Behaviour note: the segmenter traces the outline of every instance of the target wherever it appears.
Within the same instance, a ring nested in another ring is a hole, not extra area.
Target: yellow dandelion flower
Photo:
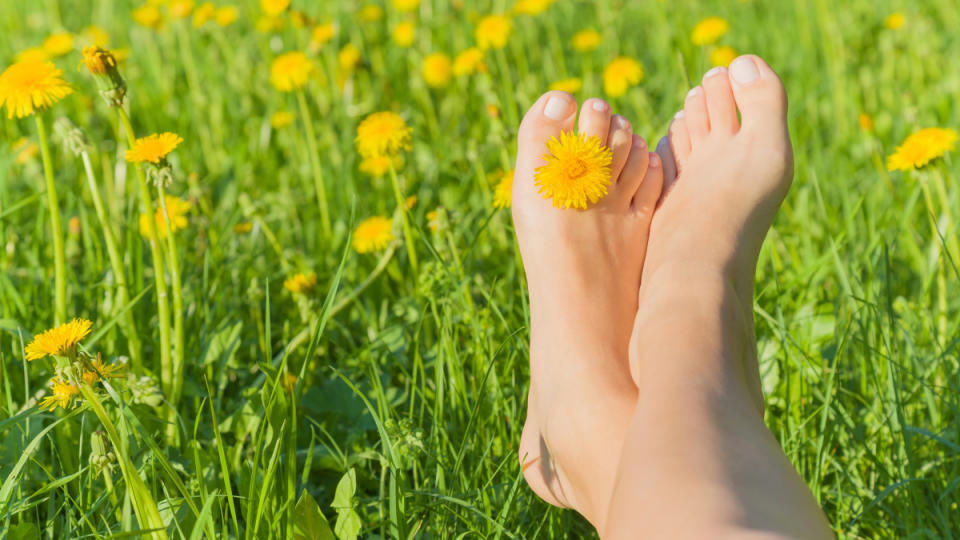
[[[494,193],[494,199],[493,203],[494,207],[502,209],[510,208],[512,201],[512,189],[515,170],[511,169],[502,173],[501,178],[496,187]]]
[[[352,244],[355,250],[359,253],[368,253],[384,249],[394,238],[392,230],[392,222],[388,218],[380,216],[374,216],[363,221],[356,228],[353,235]]]
[[[187,227],[188,223],[187,215],[192,206],[190,201],[167,195],[164,199],[164,204],[170,219],[170,230],[174,233]],[[158,206],[154,214],[156,231],[159,238],[166,238],[167,234],[167,230],[165,217],[162,206]],[[139,218],[139,226],[140,234],[145,237],[149,237],[149,219],[147,214],[141,214]]]
[[[550,90],[559,90],[573,94],[579,91],[582,87],[582,82],[580,78],[574,77],[556,81],[550,85]]]
[[[333,39],[336,34],[336,28],[332,22],[328,22],[316,26],[311,32],[311,45],[314,49],[318,49]]]
[[[117,373],[123,370],[123,365],[119,364],[105,364],[99,356],[90,362],[89,369],[85,369],[82,374],[82,378],[86,384],[93,385],[101,380],[123,377]]]
[[[639,62],[630,57],[620,56],[611,61],[604,70],[603,76],[605,93],[611,97],[618,97],[622,96],[626,93],[630,86],[637,84],[643,79],[644,74],[642,66]]]
[[[587,52],[595,50],[601,44],[602,36],[596,31],[592,29],[588,29],[577,32],[572,39],[572,45],[576,51]]]
[[[478,48],[472,47],[463,51],[456,56],[453,62],[453,74],[457,76],[462,76],[469,75],[477,71],[483,63],[484,57],[484,53]]]
[[[245,234],[251,232],[253,228],[253,222],[248,221],[242,222],[235,224],[232,229],[234,233],[241,234]]]
[[[218,9],[215,15],[215,23],[221,27],[227,27],[234,23],[238,17],[238,9],[234,6],[225,6]]]
[[[361,10],[358,16],[361,21],[366,22],[375,22],[381,20],[383,17],[383,10],[379,6],[372,4],[367,4]]]
[[[49,60],[50,56],[42,47],[32,47],[18,52],[15,56],[15,61],[18,62],[40,63]]]
[[[280,15],[288,9],[290,5],[290,0],[260,0],[261,10],[269,17],[276,17]]]
[[[873,120],[869,115],[865,113],[861,113],[858,117],[858,123],[862,130],[869,133],[873,131],[874,124]]]
[[[105,48],[110,44],[110,35],[102,28],[95,25],[85,27],[81,32],[81,42],[86,46],[93,46]]]
[[[312,19],[307,14],[302,11],[298,10],[291,10],[289,13],[290,20],[291,20],[295,28],[302,28],[311,26],[314,24]]]
[[[512,13],[524,15],[537,15],[543,12],[553,4],[555,0],[517,0],[514,5]]]
[[[132,16],[135,22],[142,26],[156,30],[163,26],[162,14],[157,6],[150,4],[146,4],[138,8],[137,8],[132,11]]]
[[[371,114],[364,119],[357,128],[357,135],[355,139],[359,153],[363,157],[369,157],[381,155],[394,155],[403,150],[409,150],[411,146],[411,138],[412,130],[400,116],[393,112],[385,111]]]
[[[27,361],[31,361],[43,358],[47,356],[71,356],[75,353],[77,344],[90,333],[92,325],[91,321],[79,318],[75,318],[69,322],[48,330],[34,337],[30,344],[25,349]]]
[[[364,173],[372,177],[382,177],[388,173],[392,162],[395,169],[399,169],[402,165],[403,159],[398,155],[394,156],[382,155],[376,155],[363,158],[359,165],[359,170]]]
[[[432,232],[436,232],[439,227],[439,210],[432,210],[427,213],[426,216],[428,223],[428,227]]]
[[[400,12],[410,12],[414,11],[418,8],[420,4],[420,0],[392,0],[392,5],[394,9]]]
[[[594,203],[607,194],[607,188],[611,183],[611,172],[612,152],[600,142],[599,136],[576,135],[566,132],[562,132],[559,139],[553,136],[547,143],[548,154],[544,156],[546,164],[536,169],[534,183],[545,198],[553,198],[553,207],[586,209],[589,203]]]
[[[40,403],[41,408],[49,411],[59,407],[65,409],[70,408],[80,392],[79,388],[68,382],[58,378],[55,378],[50,380],[52,395],[44,398]]]
[[[422,69],[422,75],[427,85],[433,88],[441,88],[448,85],[452,76],[452,63],[448,55],[441,53],[434,53],[429,55],[424,59]]]
[[[22,165],[27,163],[37,156],[39,153],[39,146],[23,136],[13,143],[12,149],[16,154],[15,160],[17,164]]]
[[[32,62],[17,62],[6,69],[0,76],[0,106],[6,106],[9,118],[22,118],[48,108],[72,92],[72,88],[62,79],[63,73],[50,61],[36,63]]]
[[[306,85],[314,69],[314,64],[304,53],[297,51],[282,54],[273,60],[270,70],[270,82],[278,91],[287,92],[299,89]]]
[[[74,49],[74,36],[67,32],[63,32],[50,35],[43,42],[42,47],[50,57],[58,57],[66,55]]]
[[[481,50],[494,49],[502,49],[506,44],[512,30],[512,21],[506,16],[492,14],[482,18],[477,25],[475,32],[475,36],[478,46]]]
[[[391,34],[392,41],[397,45],[403,48],[409,47],[413,44],[415,37],[415,25],[410,21],[403,21],[395,26]]]
[[[407,210],[409,210],[413,208],[416,204],[419,198],[415,195],[410,195],[412,196],[408,196],[405,200],[405,206]]]
[[[720,17],[709,17],[698,22],[691,34],[691,39],[694,44],[699,46],[712,44],[729,31],[730,27],[729,23],[724,19]]]
[[[78,236],[82,231],[82,223],[79,217],[73,215],[68,221],[68,233],[73,236]]]
[[[728,67],[730,64],[738,55],[735,49],[729,46],[720,46],[713,49],[710,53],[710,60],[713,65],[716,66]]]
[[[884,20],[884,26],[889,29],[894,30],[899,29],[904,26],[906,22],[906,18],[904,14],[900,12],[896,12],[887,16]]]
[[[170,0],[167,6],[170,13],[173,18],[180,19],[190,16],[193,11],[195,4],[194,0]]]
[[[346,43],[338,54],[338,64],[341,70],[349,72],[353,70],[361,62],[361,53],[352,43]]]
[[[926,128],[909,135],[906,139],[887,160],[887,167],[889,171],[899,170],[920,169],[931,161],[943,156],[946,152],[954,150],[958,135],[957,131],[947,128]]]
[[[205,2],[194,11],[192,23],[195,28],[200,28],[215,17],[217,9],[215,5],[211,2]]]
[[[125,154],[126,161],[140,163],[149,162],[154,164],[158,164],[184,140],[181,137],[171,132],[166,132],[161,134],[153,134],[137,139],[134,144],[132,149],[127,150]]]
[[[286,25],[286,19],[280,16],[272,17],[264,15],[258,18],[255,25],[258,32],[266,34],[267,33],[282,31]]]
[[[312,272],[308,273],[297,273],[287,278],[284,282],[284,287],[292,293],[295,294],[305,294],[315,289],[317,282],[317,277],[315,273]]]
[[[492,104],[487,104],[486,108],[489,118],[499,118],[501,115],[501,111],[496,105]]]
[[[292,124],[294,120],[294,116],[290,111],[281,110],[273,113],[270,118],[270,124],[275,129],[281,129]]]

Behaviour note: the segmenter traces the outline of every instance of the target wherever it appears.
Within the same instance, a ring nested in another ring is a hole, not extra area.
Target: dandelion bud
[[[53,128],[54,136],[67,151],[77,156],[88,151],[89,146],[83,131],[72,123],[67,117],[60,117],[55,122]]]
[[[116,57],[109,51],[97,46],[90,46],[83,49],[83,62],[94,77],[101,95],[110,105],[121,106],[126,93],[126,84],[117,67]]]
[[[112,451],[112,446],[105,432],[99,429],[90,436],[91,451],[89,459],[91,465],[99,474],[110,468],[116,460],[116,456]]]

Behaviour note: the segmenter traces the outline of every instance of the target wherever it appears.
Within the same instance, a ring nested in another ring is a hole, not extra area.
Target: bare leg
[[[821,510],[764,423],[752,320],[753,277],[760,246],[792,179],[792,153],[786,127],[786,99],[781,82],[767,64],[757,57],[742,57],[732,64],[730,75],[724,69],[708,72],[701,87],[694,88],[672,126],[669,144],[659,148],[667,171],[678,171],[676,178],[665,178],[666,194],[652,224],[630,352],[631,372],[638,389],[638,401],[629,424],[604,531],[606,538],[831,538],[831,530]]]

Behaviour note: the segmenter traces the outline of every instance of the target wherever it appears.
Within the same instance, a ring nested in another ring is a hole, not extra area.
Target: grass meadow
[[[758,270],[755,316],[768,423],[842,538],[952,538],[960,535],[960,250],[960,168],[950,152],[920,168],[890,172],[886,157],[921,127],[960,127],[960,5],[951,0],[599,1],[428,0],[306,1],[218,0],[213,7],[174,0],[137,4],[125,0],[0,0],[0,69],[20,59],[53,61],[73,92],[30,116],[0,120],[0,538],[589,538],[597,535],[582,518],[541,502],[524,484],[516,452],[525,413],[528,376],[526,286],[500,182],[513,166],[517,119],[552,83],[565,83],[579,99],[604,95],[653,146],[701,74],[736,51],[765,57],[787,82],[796,159],[796,181],[765,244]],[[412,129],[410,147],[376,164],[358,152],[357,129],[369,114],[392,110]],[[76,352],[27,361],[34,336],[76,317],[93,322]],[[81,49],[95,42],[114,51],[126,88],[121,115],[115,100],[82,62]],[[169,131],[183,139],[158,165],[127,162],[132,140]],[[641,63],[642,80],[610,85],[603,71],[618,56]],[[297,50],[305,55],[304,78],[272,72],[277,57]],[[729,29],[694,41],[693,28],[708,17],[721,17]],[[489,14],[508,15],[509,29],[483,26]],[[144,203],[164,202],[152,225]],[[592,44],[573,40],[578,32],[593,29]],[[90,365],[99,365],[93,384],[82,383]]]

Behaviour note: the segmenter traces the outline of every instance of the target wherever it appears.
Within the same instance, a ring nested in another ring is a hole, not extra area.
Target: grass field
[[[960,127],[960,5],[951,0],[597,1],[558,0],[540,14],[517,13],[512,0],[423,0],[408,13],[403,2],[304,1],[270,19],[257,0],[236,0],[234,12],[169,0],[148,8],[122,0],[0,0],[0,70],[23,58],[50,57],[74,92],[34,115],[0,123],[0,539],[137,537],[143,529],[153,538],[586,538],[596,534],[583,519],[540,502],[524,484],[516,454],[526,406],[527,365],[525,284],[508,211],[495,187],[513,164],[517,120],[538,95],[555,82],[579,77],[578,99],[603,95],[654,145],[691,85],[729,50],[761,54],[783,76],[790,96],[797,178],[760,256],[755,313],[768,423],[842,538],[951,538],[960,535],[960,295],[959,166],[951,153],[917,170],[889,171],[885,160],[908,135],[924,127]],[[354,140],[361,121],[379,111],[395,111],[413,131],[411,148],[378,164],[363,159]],[[81,62],[83,46],[105,38],[120,60],[129,127]],[[26,361],[33,336],[76,317],[93,321],[79,352]],[[168,131],[183,137],[162,170],[126,161],[130,139]],[[619,55],[640,61],[645,75],[622,94],[604,83],[604,67]],[[307,55],[302,79],[270,71],[275,58],[297,50]],[[691,35],[698,22],[714,15],[729,23],[729,31],[694,45]],[[120,371],[93,386],[80,382],[96,353]],[[491,13],[510,15],[510,33],[475,31]],[[141,220],[145,201],[165,200],[169,219]],[[478,65],[440,60],[479,45]],[[48,408],[55,365],[69,388]],[[572,45],[575,34],[591,28],[599,33],[595,48]],[[87,144],[63,136],[63,116],[84,131]],[[360,222],[379,215],[381,225],[355,231]],[[150,180],[168,174],[173,180],[160,189]]]

